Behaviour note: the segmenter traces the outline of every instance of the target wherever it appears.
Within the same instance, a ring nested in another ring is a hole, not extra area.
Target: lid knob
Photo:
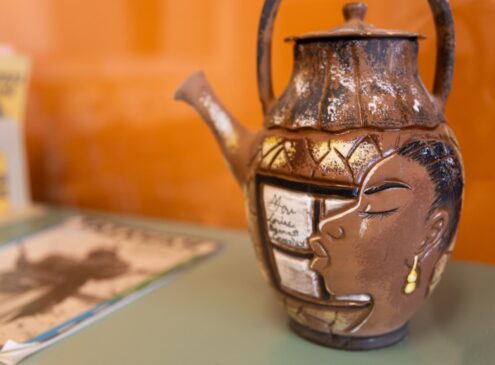
[[[367,5],[366,3],[358,2],[354,2],[344,5],[343,10],[343,14],[345,21],[357,20],[362,21],[364,20],[367,10]]]

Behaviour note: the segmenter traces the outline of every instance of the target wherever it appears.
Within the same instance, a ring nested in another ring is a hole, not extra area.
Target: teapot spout
[[[247,159],[249,155],[249,150],[254,134],[240,124],[225,108],[216,96],[202,71],[198,71],[192,75],[180,85],[175,94],[175,99],[183,101],[192,106],[205,121],[214,135],[229,166],[239,183],[242,185],[246,179],[247,167]]]

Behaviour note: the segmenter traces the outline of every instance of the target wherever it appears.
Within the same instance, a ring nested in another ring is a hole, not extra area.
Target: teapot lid
[[[343,15],[346,22],[340,26],[327,30],[308,33],[297,36],[293,36],[286,38],[286,41],[314,40],[343,38],[425,38],[424,36],[418,33],[408,32],[397,30],[390,30],[378,28],[363,21],[367,11],[367,4],[359,2],[352,2],[347,4],[343,8]]]

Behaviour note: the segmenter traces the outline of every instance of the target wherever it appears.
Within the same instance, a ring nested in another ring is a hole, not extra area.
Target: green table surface
[[[180,274],[170,283],[23,361],[22,364],[71,364],[229,364],[411,364],[495,364],[495,267],[470,263],[452,261],[448,266],[442,281],[433,295],[412,321],[409,338],[394,347],[366,352],[348,352],[329,349],[303,340],[289,330],[282,306],[262,278],[248,235],[243,231],[216,229],[179,223],[133,218],[117,217],[116,219],[153,228],[214,238],[224,243],[224,250],[217,255]],[[47,216],[19,223],[0,230],[0,239],[4,240],[40,227],[61,218],[59,212],[53,212]]]

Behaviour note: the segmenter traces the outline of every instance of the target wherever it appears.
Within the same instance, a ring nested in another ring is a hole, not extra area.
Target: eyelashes
[[[394,208],[394,209],[383,211],[363,211],[359,213],[360,217],[365,218],[384,218],[392,215],[397,212],[400,208]]]

